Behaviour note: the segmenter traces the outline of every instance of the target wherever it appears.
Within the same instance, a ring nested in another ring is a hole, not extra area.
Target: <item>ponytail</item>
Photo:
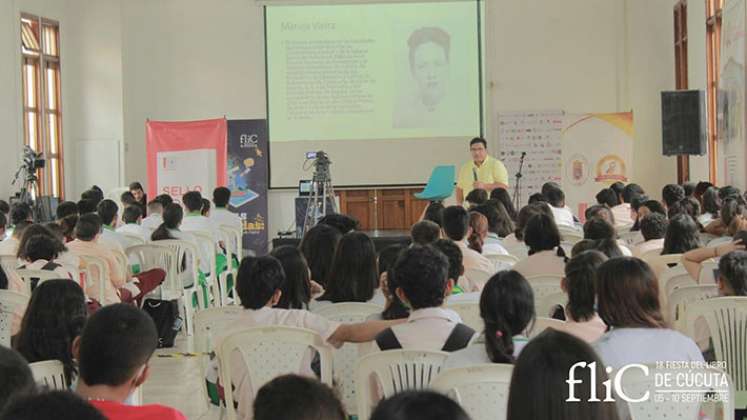
[[[596,271],[601,264],[608,259],[606,255],[596,250],[589,250],[581,253],[573,257],[565,266],[565,284],[568,296],[568,302],[567,309],[568,313],[573,320],[579,322],[588,321],[595,315],[596,281]]]
[[[482,254],[483,248],[483,241],[479,234],[473,230],[472,234],[468,237],[468,244],[469,248],[481,254]]]
[[[178,228],[183,218],[183,209],[179,204],[171,203],[164,208],[163,215],[163,223],[155,230],[151,236],[151,240],[156,241],[161,240],[177,239],[170,234],[170,230],[174,230]]]
[[[535,317],[534,296],[528,281],[520,273],[511,270],[498,272],[486,284],[480,297],[480,314],[485,326],[484,335],[486,352],[490,360],[494,363],[511,363],[515,362],[513,336],[521,334],[525,331]]]
[[[485,339],[486,351],[489,359],[494,363],[512,363],[515,361],[514,352],[513,335],[503,319],[496,319],[495,322],[485,320]]]

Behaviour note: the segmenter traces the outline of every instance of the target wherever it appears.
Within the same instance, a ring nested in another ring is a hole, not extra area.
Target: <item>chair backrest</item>
[[[169,240],[164,240],[154,241],[153,244],[165,246],[171,249],[176,253],[177,261],[177,273],[181,273],[185,271],[191,273],[194,277],[193,284],[197,284],[199,253],[197,247],[192,243],[182,240],[171,239]],[[186,262],[186,266],[182,269],[182,261]],[[178,286],[183,289],[184,285],[183,284]]]
[[[694,337],[696,320],[701,317],[705,319],[711,334],[715,355],[715,359],[726,363],[725,371],[732,377],[737,392],[738,398],[742,397],[742,402],[747,403],[747,364],[744,357],[747,353],[747,297],[719,297],[692,302],[688,306],[685,314],[689,337]]]
[[[28,295],[23,294],[7,290],[0,290],[0,345],[7,347],[10,347],[11,343],[11,331],[16,314],[23,314],[30,298]]]
[[[46,360],[48,361],[35,362],[29,364],[34,379],[39,385],[47,387],[50,390],[67,390],[67,385],[65,380],[64,367],[62,363],[58,360]]]
[[[668,298],[669,320],[675,329],[686,334],[687,331],[685,323],[687,306],[692,303],[701,300],[712,298],[718,296],[718,287],[715,285],[690,285],[680,287],[672,291]]]
[[[534,322],[526,332],[526,334],[530,339],[538,335],[548,328],[555,327],[561,327],[566,323],[561,320],[544,317],[537,317]]]
[[[248,373],[254,394],[267,382],[280,375],[291,373],[299,373],[303,361],[311,348],[319,353],[321,380],[324,384],[332,385],[332,350],[316,332],[306,329],[281,326],[269,326],[240,330],[226,337],[217,350],[221,383],[229,390],[234,381],[233,374],[235,369],[231,365],[231,355],[235,352],[239,353]],[[236,420],[234,405],[233,392],[225,392],[225,400],[228,420]]]
[[[490,261],[497,267],[501,267],[512,266],[519,261],[518,257],[512,255],[490,254],[484,254],[485,257]]]
[[[565,307],[568,302],[568,295],[560,289],[545,295],[538,299],[535,295],[535,302],[536,316],[547,317],[552,316],[558,306]]]
[[[110,281],[109,267],[106,261],[100,257],[89,255],[79,255],[79,258],[86,264],[85,274],[86,288],[87,296],[98,300],[103,305],[105,302],[104,295],[105,297],[105,282]],[[88,289],[95,283],[99,285],[99,292],[98,296],[92,296],[88,293]]]
[[[161,287],[168,290],[179,291],[182,287],[179,281],[178,271],[179,261],[177,257],[177,252],[172,248],[161,243],[162,241],[158,241],[158,243],[145,243],[128,247],[126,251],[128,261],[135,262],[139,264],[141,271],[146,271],[158,268],[163,269],[166,273],[166,277],[162,283]]]
[[[461,318],[463,323],[479,333],[484,330],[484,323],[480,315],[479,302],[472,302],[460,301],[451,303],[447,302],[446,308],[455,311]]]
[[[431,200],[448,198],[452,195],[454,188],[456,169],[454,165],[442,165],[434,167],[424,190],[421,192],[416,194],[416,197],[420,199],[429,199]]]
[[[660,302],[662,307],[665,312],[664,315],[668,316],[669,312],[667,309],[669,304],[668,302],[668,298],[672,293],[675,290],[681,287],[697,285],[697,282],[692,278],[683,265],[675,265],[677,266],[667,268],[659,274],[658,280],[659,284]]]
[[[3,269],[7,271],[11,271],[15,270],[18,266],[19,261],[16,255],[0,255],[0,265]]]
[[[620,240],[630,247],[632,247],[641,243],[645,240],[644,239],[639,231],[628,231],[624,232],[619,232],[618,236]]]
[[[698,280],[698,284],[705,285],[709,285],[716,284],[716,280],[714,271],[718,268],[718,259],[709,259],[701,263],[701,266]]]
[[[576,228],[570,226],[558,225],[558,230],[560,234],[563,241],[569,242],[574,244],[580,241],[584,238],[582,231]]]
[[[473,366],[446,370],[440,373],[431,384],[431,388],[451,397],[463,407],[472,420],[501,420],[506,419],[508,396],[513,369],[513,365],[507,364],[483,364]]]
[[[217,246],[212,235],[208,232],[204,231],[195,230],[193,231],[189,231],[189,233],[196,237],[199,246],[211,250],[208,254],[208,265],[210,268],[210,275],[208,279],[208,283],[213,284],[216,277],[216,255],[218,247]]]
[[[26,286],[27,290],[31,290],[32,279],[37,279],[36,287],[43,282],[48,280],[64,278],[55,272],[50,270],[17,269],[16,273],[23,281]]]
[[[359,345],[348,343],[335,351],[333,363],[334,381],[339,387],[343,402],[349,415],[357,414],[355,392],[355,369],[359,354]],[[370,315],[382,312],[383,308],[377,305],[368,303],[336,303],[319,307],[312,311],[330,320],[342,323],[357,323],[364,322]]]
[[[237,228],[233,226],[227,225],[220,225],[220,229],[230,233],[233,238],[232,240],[233,244],[234,252],[240,261],[243,257],[243,229]]]
[[[527,280],[531,287],[534,293],[535,309],[537,316],[547,316],[550,309],[541,306],[548,304],[546,300],[559,297],[563,294],[561,286],[562,277],[559,275],[539,275],[527,277]],[[564,304],[567,300],[564,296],[556,303],[560,304]]]
[[[126,248],[137,245],[145,244],[146,240],[142,237],[141,236],[129,233],[122,232],[118,232],[119,234],[127,240],[128,245]]]
[[[494,273],[490,273],[482,270],[472,269],[468,269],[464,271],[464,275],[471,283],[481,285],[481,287],[487,283],[487,282]]]
[[[356,397],[358,401],[358,420],[369,420],[371,409],[379,401],[373,401],[372,385],[376,383],[383,393],[380,397],[387,398],[397,393],[408,390],[418,390],[427,388],[440,372],[449,353],[437,351],[413,350],[392,350],[369,354],[359,359],[356,377]]]
[[[715,401],[722,401],[724,405],[723,409],[724,419],[734,419],[734,405],[735,393],[728,374],[718,369],[711,367],[690,367],[682,369],[669,369],[665,367],[658,367],[654,364],[647,364],[647,374],[642,368],[631,368],[624,371],[614,371],[608,375],[616,382],[616,376],[621,372],[621,391],[630,399],[642,399],[648,391],[650,397],[640,402],[629,402],[625,405],[618,394],[618,411],[629,411],[631,420],[668,419],[698,419],[702,399],[707,397],[706,393],[712,392],[716,394]],[[679,381],[687,384],[687,394],[691,397],[683,396],[683,387],[675,385]],[[671,386],[661,385],[663,378],[670,378]],[[698,398],[693,398],[694,394],[698,394]],[[709,378],[697,380],[695,378]]]
[[[223,307],[210,308],[196,311],[194,315],[194,347],[196,352],[208,352],[214,350],[214,338],[226,330],[230,325],[236,321],[244,309],[239,306],[227,306]]]

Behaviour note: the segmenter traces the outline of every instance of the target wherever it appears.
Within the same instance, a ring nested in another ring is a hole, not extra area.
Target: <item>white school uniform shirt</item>
[[[489,364],[493,363],[488,356],[486,348],[484,334],[479,334],[481,335],[465,348],[451,353],[446,360],[443,369],[444,370],[455,368],[466,367],[483,364]],[[516,359],[522,350],[528,342],[528,338],[522,335],[517,335],[513,337],[514,350],[513,354]]]
[[[690,338],[675,330],[656,328],[613,328],[599,339],[593,346],[606,366],[618,369],[626,365],[635,363],[644,364],[665,361],[704,361],[703,357],[696,343]]]
[[[242,219],[236,214],[226,209],[227,208],[216,207],[210,211],[210,218],[219,228],[221,224],[231,226],[238,229],[242,228]]]
[[[557,255],[557,250],[547,250],[538,252],[516,263],[512,269],[520,273],[526,278],[541,275],[551,275],[564,276],[565,262],[563,258]]]
[[[459,315],[452,310],[441,307],[435,307],[413,310],[405,323],[392,326],[391,328],[395,336],[401,345],[402,349],[408,349],[441,351],[452,331],[462,321]]]
[[[574,216],[571,210],[568,206],[561,207],[555,207],[549,204],[548,204],[553,214],[556,225],[560,225],[572,227],[575,227],[575,223]]]
[[[640,258],[645,254],[651,251],[658,250],[660,251],[663,250],[664,238],[659,239],[654,239],[641,243],[634,247],[632,251],[634,256]]]
[[[104,245],[113,250],[116,250],[124,253],[126,248],[131,245],[132,245],[130,241],[122,235],[118,233],[108,226],[104,226],[99,239],[99,243]]]
[[[121,226],[116,229],[116,233],[123,233],[140,237],[147,242],[149,242],[151,238],[152,231],[149,229],[139,224],[135,223],[129,223]]]
[[[482,247],[482,251],[483,255],[509,255],[509,252],[503,247],[502,242],[498,235],[492,232],[488,232]]]
[[[634,221],[631,217],[631,208],[630,203],[623,203],[618,205],[611,208],[615,221],[615,228],[619,228],[632,225]]]
[[[19,240],[12,237],[10,237],[0,242],[0,255],[16,255],[18,250]]]
[[[217,248],[212,247],[219,241],[220,235],[220,231],[214,222],[208,218],[199,214],[187,214],[183,219],[180,230],[184,232],[197,231],[208,232],[212,237],[214,244],[203,243],[197,242],[200,246],[202,257],[202,261],[200,265],[202,271],[207,274],[212,272],[216,269],[209,267],[210,255],[211,252],[217,252]]]
[[[326,341],[331,337],[341,324],[305,310],[289,310],[276,308],[264,307],[257,310],[245,310],[238,314],[236,319],[229,327],[225,329],[225,333],[217,337],[215,341],[215,348],[219,348],[226,337],[238,330],[247,328],[277,325],[310,329],[316,332]],[[235,400],[238,404],[239,419],[248,420],[253,419],[253,402],[256,391],[250,381],[249,374],[238,352],[234,352],[230,361],[232,370]],[[294,373],[313,376],[310,364],[313,357],[311,350],[299,366],[288,366],[288,373]],[[217,370],[218,366],[215,358],[208,367],[208,380],[217,377]],[[222,384],[226,390],[230,390],[230,385]]]
[[[158,213],[152,213],[146,217],[141,220],[141,226],[152,231],[156,230],[163,222],[162,215]]]
[[[522,258],[526,258],[528,255],[528,248],[524,242],[517,239],[513,233],[504,238],[502,241],[502,246],[507,250],[509,254],[521,259]]]
[[[566,309],[566,321],[561,324],[551,326],[551,328],[571,334],[588,343],[594,343],[606,333],[607,326],[598,314],[595,313],[589,320],[583,321],[575,321]]]

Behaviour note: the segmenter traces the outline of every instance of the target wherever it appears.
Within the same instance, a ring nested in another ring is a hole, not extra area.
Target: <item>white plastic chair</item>
[[[208,290],[208,300],[206,303],[206,307],[215,306],[220,306],[220,299],[219,294],[216,289],[217,285],[216,260],[216,254],[218,251],[218,247],[213,237],[213,235],[208,232],[195,230],[188,232],[196,237],[200,247],[208,249],[208,265],[210,268],[210,273],[205,273]]]
[[[219,370],[221,382],[227,390],[225,397],[226,411],[228,420],[236,420],[233,393],[229,391],[234,378],[235,367],[231,366],[231,357],[234,352],[240,353],[241,358],[245,365],[254,394],[266,383],[280,375],[299,372],[304,361],[311,347],[319,353],[321,380],[324,384],[332,385],[332,350],[316,332],[306,329],[281,326],[251,328],[238,331],[226,337],[218,349]]]
[[[716,284],[716,280],[714,270],[718,268],[718,259],[710,259],[701,263],[701,267],[699,273],[698,284],[703,285],[711,285]]]
[[[0,345],[7,347],[11,347],[11,334],[14,318],[17,314],[19,315],[24,313],[29,301],[30,297],[27,295],[7,290],[0,290]]]
[[[226,269],[217,276],[218,298],[218,302],[221,307],[235,302],[236,293],[235,291],[236,279],[238,270],[233,265],[233,256],[238,254],[235,234],[235,230],[225,225],[221,225],[219,230],[220,234],[220,241],[224,244],[225,250],[223,253],[226,259]],[[230,275],[233,279],[232,293],[233,299],[229,298],[228,281]]]
[[[495,265],[497,269],[503,268],[515,265],[519,261],[518,257],[512,255],[492,254],[482,254]]]
[[[118,232],[119,234],[120,235],[126,239],[128,243],[127,247],[124,249],[128,248],[132,246],[144,244],[147,242],[144,238],[138,235],[132,234],[130,233]]]
[[[667,309],[669,304],[668,302],[668,298],[672,293],[675,290],[681,287],[690,286],[696,286],[697,282],[692,278],[683,265],[675,265],[677,266],[667,268],[659,274],[658,280],[659,284],[660,299],[661,307],[665,310],[664,315],[668,316],[669,312]]]
[[[397,393],[408,390],[419,390],[427,388],[440,372],[449,353],[437,351],[413,350],[391,350],[369,354],[359,359],[357,367],[356,380],[356,394],[359,420],[369,420],[372,407],[379,401],[375,401],[373,384],[377,383],[383,394],[377,397],[387,398]]]
[[[747,353],[747,297],[721,297],[697,301],[688,305],[685,315],[688,336],[694,337],[696,320],[703,316],[710,331],[715,353],[715,359],[726,363],[726,371],[732,378],[736,391],[736,408],[741,409],[747,408],[747,362],[744,357]]]
[[[78,255],[81,260],[85,263],[86,267],[84,271],[85,275],[85,289],[86,295],[92,298],[97,299],[100,304],[105,305],[105,284],[110,281],[109,267],[106,261],[102,258],[89,255]],[[90,288],[94,283],[98,284],[99,292],[97,296],[91,296]]]
[[[574,244],[584,239],[583,232],[580,230],[569,226],[559,225],[558,230],[560,234],[563,241],[568,242]]]
[[[549,315],[550,308],[542,307],[542,305],[548,304],[547,299],[551,297],[560,300],[556,303],[562,304],[566,301],[566,297],[560,297],[563,293],[561,286],[562,277],[558,275],[538,275],[528,277],[527,280],[531,287],[534,293],[535,310],[537,315],[541,316],[545,316]]]
[[[544,317],[537,317],[534,322],[527,331],[526,334],[530,339],[540,334],[548,328],[556,327],[561,328],[566,323],[561,320]]]
[[[175,251],[166,245],[151,243],[130,246],[125,250],[128,263],[133,264],[138,264],[140,268],[140,272],[143,272],[154,269],[161,269],[165,271],[166,275],[160,286],[147,295],[152,296],[157,296],[161,299],[166,300],[179,300],[180,307],[186,305],[184,293],[178,274],[178,260]],[[189,335],[191,331],[191,322],[185,325]]]
[[[470,302],[461,301],[457,302],[446,302],[446,308],[455,311],[461,318],[463,323],[479,333],[484,330],[484,323],[480,315],[479,302]]]
[[[679,392],[670,392],[682,389],[676,385],[676,378],[689,378],[681,380],[688,382],[687,390],[689,395],[700,394],[702,399],[704,393],[713,392],[718,394],[723,402],[724,420],[734,420],[734,389],[728,374],[718,369],[710,367],[675,369],[659,368],[654,364],[647,364],[648,374],[639,368],[631,368],[622,373],[621,384],[623,393],[631,399],[640,399],[649,391],[649,398],[641,402],[624,402],[619,395],[615,397],[618,401],[618,411],[622,413],[629,412],[631,420],[670,419],[698,419],[701,402],[701,398],[680,398],[683,393]],[[657,386],[656,382],[657,378],[667,378],[671,378],[671,387]],[[694,381],[695,376],[706,376],[713,379]],[[613,371],[609,376],[614,379],[618,371]],[[720,386],[725,375],[727,386]],[[712,383],[717,386],[703,386]]]
[[[335,351],[333,363],[334,382],[338,385],[343,402],[349,415],[357,414],[355,392],[355,368],[359,355],[359,345],[348,343]],[[382,312],[384,308],[377,305],[368,303],[337,303],[322,306],[312,311],[332,321],[349,324],[364,322],[370,315]]]
[[[37,279],[37,287],[43,282],[49,280],[65,278],[55,272],[50,270],[15,269],[15,273],[22,279],[25,285],[27,292],[30,293],[31,291],[32,279]]]
[[[685,323],[687,306],[692,303],[701,300],[712,298],[718,296],[718,287],[715,285],[692,285],[688,286],[683,286],[676,289],[672,292],[668,298],[669,315],[669,319],[674,329],[686,334],[687,330]]]
[[[551,317],[558,306],[565,307],[568,302],[567,294],[560,289],[545,295],[538,299],[535,295],[536,316],[547,317]]]
[[[166,247],[170,249],[175,255],[174,265],[167,269],[167,275],[165,280],[161,286],[161,292],[164,299],[180,299],[181,307],[180,311],[183,311],[186,327],[186,331],[188,335],[193,334],[193,316],[195,309],[193,306],[193,301],[196,294],[199,308],[206,308],[206,303],[203,295],[199,289],[198,272],[198,251],[196,246],[189,242],[181,240],[160,240],[144,246],[154,245]],[[184,275],[191,276],[192,283],[190,287],[185,287],[183,280]],[[182,269],[182,261],[187,265]],[[172,272],[177,273],[172,276]]]
[[[627,246],[632,247],[639,244],[643,242],[644,240],[640,231],[631,231],[627,231],[618,233],[619,240],[623,241]]]
[[[484,286],[494,273],[490,273],[482,270],[470,269],[466,269],[463,277],[466,277],[470,283],[476,284],[480,285],[480,289]]]
[[[483,364],[473,366],[446,370],[442,372],[432,381],[431,388],[451,397],[463,407],[472,420],[504,420],[507,415],[507,404],[513,366],[509,364]]]
[[[237,320],[244,309],[239,306],[231,306],[227,307],[211,308],[196,311],[194,314],[194,348],[195,352],[207,352],[214,351],[214,338],[224,332],[231,324]]]
[[[46,387],[50,390],[67,390],[67,385],[65,381],[64,366],[59,360],[49,360],[45,361],[35,362],[29,364],[34,379],[38,384]]]

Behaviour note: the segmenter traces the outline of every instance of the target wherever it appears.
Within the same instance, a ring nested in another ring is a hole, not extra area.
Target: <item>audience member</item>
[[[142,225],[143,220],[140,207],[135,205],[124,208],[122,218],[124,224],[115,229],[118,234],[124,234],[136,236],[147,242],[151,239],[152,231]]]
[[[124,207],[133,206],[139,206],[139,204],[136,200],[133,194],[129,191],[124,191],[120,196],[120,202]]]
[[[33,216],[33,212],[31,208],[28,204],[21,202],[16,202],[12,207],[10,213],[10,220],[12,227],[22,222],[26,222],[33,223],[34,221]]]
[[[442,202],[438,201],[434,201],[429,203],[427,207],[424,210],[421,220],[426,220],[431,221],[442,227],[442,216],[444,209]]]
[[[352,231],[344,235],[338,243],[327,280],[324,294],[319,297],[316,302],[312,302],[312,308],[317,307],[325,301],[331,303],[354,302],[370,302],[382,306],[386,303],[384,296],[379,287],[376,250],[372,241],[365,233]]]
[[[565,205],[565,194],[557,183],[549,182],[542,185],[542,193],[551,209],[556,225],[571,226],[571,227],[575,226],[575,218],[570,208]]]
[[[664,215],[657,213],[652,213],[641,219],[640,224],[640,231],[645,241],[634,247],[632,251],[634,257],[642,258],[643,256],[658,250],[660,252],[663,248],[668,225],[668,221]]]
[[[643,189],[637,184],[632,183],[623,187],[622,191],[617,193],[620,204],[611,208],[616,222],[615,228],[618,229],[634,225],[634,220],[631,214],[631,205],[634,198],[644,195]],[[619,190],[620,185],[615,182],[615,192]]]
[[[69,391],[52,391],[24,396],[9,405],[5,411],[0,414],[0,420],[106,420],[106,417],[90,403],[86,401]]]
[[[550,213],[549,207],[541,203],[540,204],[528,205],[522,208],[519,212],[516,221],[515,229],[513,233],[504,238],[502,244],[509,253],[519,258],[525,258],[528,254],[528,248],[524,241],[524,230],[530,218],[535,215],[543,213]]]
[[[181,224],[179,230],[186,232],[205,232],[209,234],[212,242],[198,241],[201,256],[200,261],[200,269],[206,275],[215,271],[216,267],[210,267],[210,261],[215,258],[215,253],[216,245],[219,244],[221,236],[220,230],[214,221],[202,215],[201,211],[203,204],[201,195],[199,191],[190,191],[182,196],[182,201],[186,211]]]
[[[490,196],[490,200],[495,200],[501,203],[512,221],[515,221],[517,217],[517,211],[514,206],[513,201],[510,195],[506,189],[502,188],[496,188],[491,191]]]
[[[65,246],[50,234],[46,235],[42,234],[37,234],[26,238],[23,250],[19,250],[18,259],[25,262],[17,268],[22,269],[52,271],[62,279],[73,280],[77,280],[72,272],[78,267],[63,266],[63,263],[57,261],[61,253],[67,250]],[[39,279],[32,279],[31,287],[32,291],[36,286]]]
[[[96,212],[96,208],[98,203],[94,200],[90,199],[82,199],[78,201],[76,205],[78,209],[78,214],[81,215],[92,213]]]
[[[78,207],[76,203],[71,201],[64,201],[59,203],[56,210],[56,220],[60,220],[70,215],[78,215]]]
[[[124,253],[124,249],[128,247],[131,243],[125,237],[115,231],[119,217],[119,207],[113,200],[105,199],[100,202],[97,207],[97,211],[102,223],[102,229],[99,240],[99,243],[116,252]]]
[[[589,207],[585,210],[585,220],[589,220],[593,218],[600,218],[604,220],[614,227],[615,221],[614,215],[610,207],[601,204],[597,204]]]
[[[17,399],[25,396],[34,394],[36,390],[36,385],[27,361],[17,352],[13,350],[0,345],[0,413],[2,413],[4,408]]]
[[[422,245],[431,244],[440,238],[441,231],[439,226],[434,222],[427,220],[421,220],[413,225],[410,232],[411,239],[413,244]]]
[[[216,187],[213,192],[213,203],[215,207],[211,212],[210,218],[217,224],[229,226],[235,229],[243,229],[243,223],[241,218],[239,215],[228,210],[228,206],[231,198],[231,191],[225,187]]]
[[[155,201],[160,202],[163,208],[164,208],[170,204],[174,203],[173,199],[170,195],[166,194],[160,194],[154,198]]]
[[[283,375],[275,378],[260,388],[254,401],[254,420],[347,420],[347,416],[344,408],[333,389],[317,380],[297,375]]]
[[[720,214],[721,201],[718,195],[718,188],[712,186],[705,190],[701,197],[702,207],[702,214],[698,217],[698,221],[702,226],[706,226],[714,220],[718,219]]]
[[[431,245],[447,257],[448,263],[448,272],[447,276],[448,280],[453,282],[452,294],[447,298],[452,299],[455,294],[465,298],[475,300],[479,298],[479,293],[475,292],[471,293],[464,293],[464,291],[459,285],[459,279],[463,278],[464,272],[463,259],[461,251],[457,245],[452,241],[444,239],[439,239]]]
[[[321,218],[318,223],[328,225],[338,230],[343,235],[359,228],[359,223],[356,219],[346,215],[340,214],[328,214]]]
[[[300,248],[305,257],[311,272],[311,279],[322,286],[326,288],[326,282],[332,263],[338,243],[342,236],[339,230],[325,224],[317,224],[304,235],[300,244]]]
[[[6,218],[6,220],[10,220],[10,206],[7,201],[3,200],[0,200],[0,214],[3,214]]]
[[[151,231],[156,230],[163,222],[162,214],[165,208],[161,201],[154,199],[148,203],[147,208],[148,216],[143,218],[141,224],[143,227]]]
[[[185,241],[192,245],[197,249],[199,254],[201,249],[198,246],[198,242],[195,236],[188,232],[184,232],[180,230],[183,218],[183,209],[178,203],[171,203],[163,210],[162,222],[150,236],[151,241],[170,240],[175,239]],[[193,261],[189,260],[181,262],[185,265],[185,270],[179,270],[180,277],[185,288],[193,287],[195,276],[200,273],[193,273],[190,268]],[[198,270],[209,267],[209,263],[200,263]],[[199,258],[201,254],[197,256],[188,255],[189,258]],[[203,276],[206,271],[202,271]]]
[[[384,311],[378,316],[372,318],[386,320],[403,319],[409,317],[409,310],[399,298],[396,293],[396,290],[399,286],[393,273],[393,268],[400,253],[407,248],[403,245],[390,245],[379,252],[378,261],[380,285],[383,292],[386,298],[386,303],[384,307]],[[451,243],[450,241],[441,239],[437,243],[444,241]],[[459,255],[461,259],[461,251]]]
[[[471,211],[479,213],[486,217],[488,230],[482,245],[482,253],[486,255],[493,254],[506,254],[509,252],[502,246],[502,239],[509,235],[513,232],[514,228],[513,224],[505,211],[502,204],[499,202],[488,201],[486,204],[474,207]]]
[[[610,188],[605,188],[600,191],[596,196],[597,203],[605,206],[610,209],[611,209],[619,205],[620,203],[618,196],[615,191]]]
[[[546,203],[546,199],[545,196],[540,193],[534,193],[529,196],[528,203],[529,205],[539,203]]]
[[[370,420],[470,420],[469,416],[460,405],[445,395],[431,391],[423,390],[425,391],[406,391],[398,393],[380,402],[374,410],[371,416]]]
[[[485,216],[478,212],[470,211],[469,216],[470,233],[467,239],[468,247],[473,250],[481,254],[483,253],[483,245],[488,233],[488,222]]]
[[[205,217],[210,218],[211,212],[211,201],[205,198],[202,198],[202,206],[200,212],[201,215]],[[215,224],[218,225],[217,221]]]
[[[77,223],[79,217],[76,213],[65,217],[59,220],[59,224],[62,230],[64,236],[64,240],[66,243],[71,241],[75,239],[75,227]]]
[[[685,192],[683,188],[679,185],[675,184],[668,184],[663,187],[662,192],[662,203],[666,209],[671,206],[675,203],[685,198]]]
[[[19,244],[25,229],[34,223],[26,221],[22,221],[15,225],[15,226],[10,237],[0,242],[0,255],[17,255],[18,251]]]
[[[483,204],[488,200],[488,193],[485,189],[476,188],[469,192],[465,198],[466,204],[465,202],[467,208]]]
[[[596,240],[603,239],[614,239],[616,236],[615,228],[604,219],[595,217],[587,220],[583,227],[584,239]]]
[[[463,256],[463,263],[466,271],[472,270],[481,271],[487,273],[492,273],[496,267],[485,257],[467,246],[466,239],[471,235],[471,229],[469,225],[470,217],[467,211],[462,206],[451,206],[443,210],[443,230],[447,237],[454,242],[461,249]],[[466,279],[468,284],[464,284],[465,291],[480,291],[483,285],[468,277]]]
[[[693,197],[694,193],[695,193],[696,185],[694,182],[686,182],[682,184],[682,186],[685,196],[685,198],[689,198]]]
[[[133,182],[129,184],[129,191],[133,196],[137,205],[139,206],[144,216],[147,215],[147,205],[148,201],[147,196],[140,182]]]
[[[530,218],[524,231],[524,241],[529,249],[527,258],[520,261],[513,266],[513,269],[521,274],[530,281],[533,276],[550,275],[561,277],[563,276],[566,259],[565,253],[560,245],[561,240],[559,231],[552,218],[546,214],[536,214]]]
[[[682,254],[690,250],[700,247],[700,243],[697,226],[693,218],[685,214],[678,214],[669,220],[664,241],[661,255],[674,254]]]
[[[285,276],[285,281],[281,287],[281,294],[280,299],[276,307],[286,309],[308,309],[309,303],[311,299],[312,291],[309,269],[305,259],[299,249],[291,246],[281,246],[273,249],[270,255],[279,261],[283,269]]]
[[[596,293],[597,271],[600,265],[608,259],[602,252],[591,250],[573,256],[565,266],[565,275],[561,283],[561,287],[568,297],[568,302],[565,308],[565,323],[555,328],[573,335],[588,343],[593,343],[606,332],[607,327],[596,312]]]

